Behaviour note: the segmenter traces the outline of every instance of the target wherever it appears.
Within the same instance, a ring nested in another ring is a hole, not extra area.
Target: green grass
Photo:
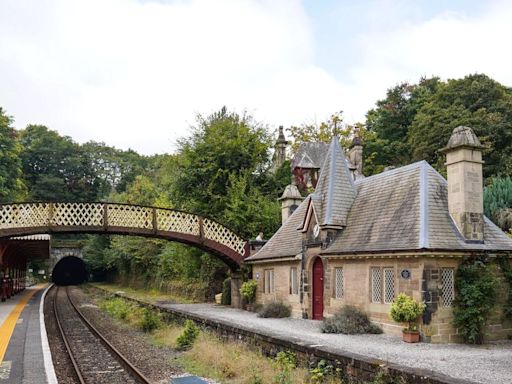
[[[195,301],[189,298],[163,293],[156,289],[151,289],[147,290],[145,289],[133,288],[120,285],[116,284],[98,283],[91,283],[92,286],[96,286],[114,293],[121,291],[127,296],[136,299],[155,304],[158,302],[166,301],[176,303],[183,303],[185,304],[194,303]]]

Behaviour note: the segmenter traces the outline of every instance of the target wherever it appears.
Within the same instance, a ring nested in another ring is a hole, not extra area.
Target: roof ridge
[[[381,172],[377,174],[376,174],[364,177],[366,178],[360,179],[355,181],[355,184],[358,185],[365,182],[365,181],[377,179],[380,177],[386,177],[405,170],[413,169],[419,166],[423,163],[430,165],[426,160],[421,160],[416,162],[386,171]]]

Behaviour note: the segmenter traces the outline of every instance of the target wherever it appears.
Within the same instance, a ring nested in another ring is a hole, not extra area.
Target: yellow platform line
[[[2,363],[6,351],[10,340],[18,319],[21,313],[26,305],[33,295],[41,289],[45,285],[41,285],[36,287],[37,289],[28,290],[25,294],[16,305],[9,315],[0,327],[0,363]]]

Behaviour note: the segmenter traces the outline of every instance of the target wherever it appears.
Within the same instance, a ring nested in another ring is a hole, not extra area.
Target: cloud
[[[371,103],[385,96],[385,90],[403,81],[417,82],[421,76],[439,76],[444,79],[459,78],[472,73],[484,73],[504,84],[512,85],[512,73],[509,66],[512,61],[512,53],[508,48],[508,40],[512,33],[512,4],[505,2],[489,2],[488,7],[476,16],[469,16],[463,12],[443,12],[433,17],[414,24],[407,23],[407,18],[396,23],[394,28],[385,33],[376,31],[358,36],[360,52],[357,63],[350,68],[348,77],[354,93],[349,109],[359,118],[371,107]]]
[[[295,92],[301,83],[310,88],[299,88],[299,92],[309,93],[321,71],[311,67],[313,58],[312,35],[307,17],[298,1],[206,1],[141,2],[122,0],[80,1],[33,1],[29,5],[14,0],[0,5],[0,72],[8,75],[0,90],[0,104],[16,118],[16,126],[21,129],[28,123],[41,123],[81,141],[100,140],[123,148],[132,147],[144,153],[171,151],[176,139],[186,134],[196,112],[208,113],[226,105],[238,110],[253,109],[259,119],[275,125],[280,124],[280,109],[289,109],[290,92]],[[292,73],[301,78],[290,78]]]
[[[335,111],[344,110],[347,123],[362,121],[367,110],[385,95],[386,89],[402,81],[416,81],[422,76],[461,77],[469,73],[482,72],[505,84],[512,84],[512,74],[509,70],[511,59],[507,38],[512,35],[512,6],[505,2],[494,2],[472,15],[462,12],[431,12],[432,16],[425,16],[413,5],[394,10],[390,1],[373,1],[346,15],[356,26],[358,17],[365,20],[365,30],[339,29],[331,18],[332,29],[323,29],[321,35],[315,27],[326,20],[313,20],[299,0],[203,0],[147,1],[125,0],[35,0],[31,1],[3,0],[0,8],[0,105],[15,117],[16,128],[23,128],[29,123],[44,124],[81,142],[95,140],[147,154],[174,151],[176,139],[187,135],[196,113],[208,114],[225,105],[240,112],[247,110],[272,129],[281,124],[286,125],[323,120]],[[321,46],[323,53],[333,50],[332,60],[328,65],[316,55]]]

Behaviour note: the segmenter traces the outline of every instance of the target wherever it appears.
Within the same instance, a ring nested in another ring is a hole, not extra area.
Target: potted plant
[[[240,293],[242,297],[245,301],[247,305],[247,310],[251,311],[252,309],[252,304],[254,303],[256,296],[257,282],[254,280],[248,280],[242,284],[240,289]]]
[[[426,306],[423,302],[419,303],[409,296],[401,292],[394,301],[390,310],[390,317],[396,322],[409,324],[403,331],[403,341],[411,343],[419,342],[420,334],[417,328],[417,321],[424,311]]]

